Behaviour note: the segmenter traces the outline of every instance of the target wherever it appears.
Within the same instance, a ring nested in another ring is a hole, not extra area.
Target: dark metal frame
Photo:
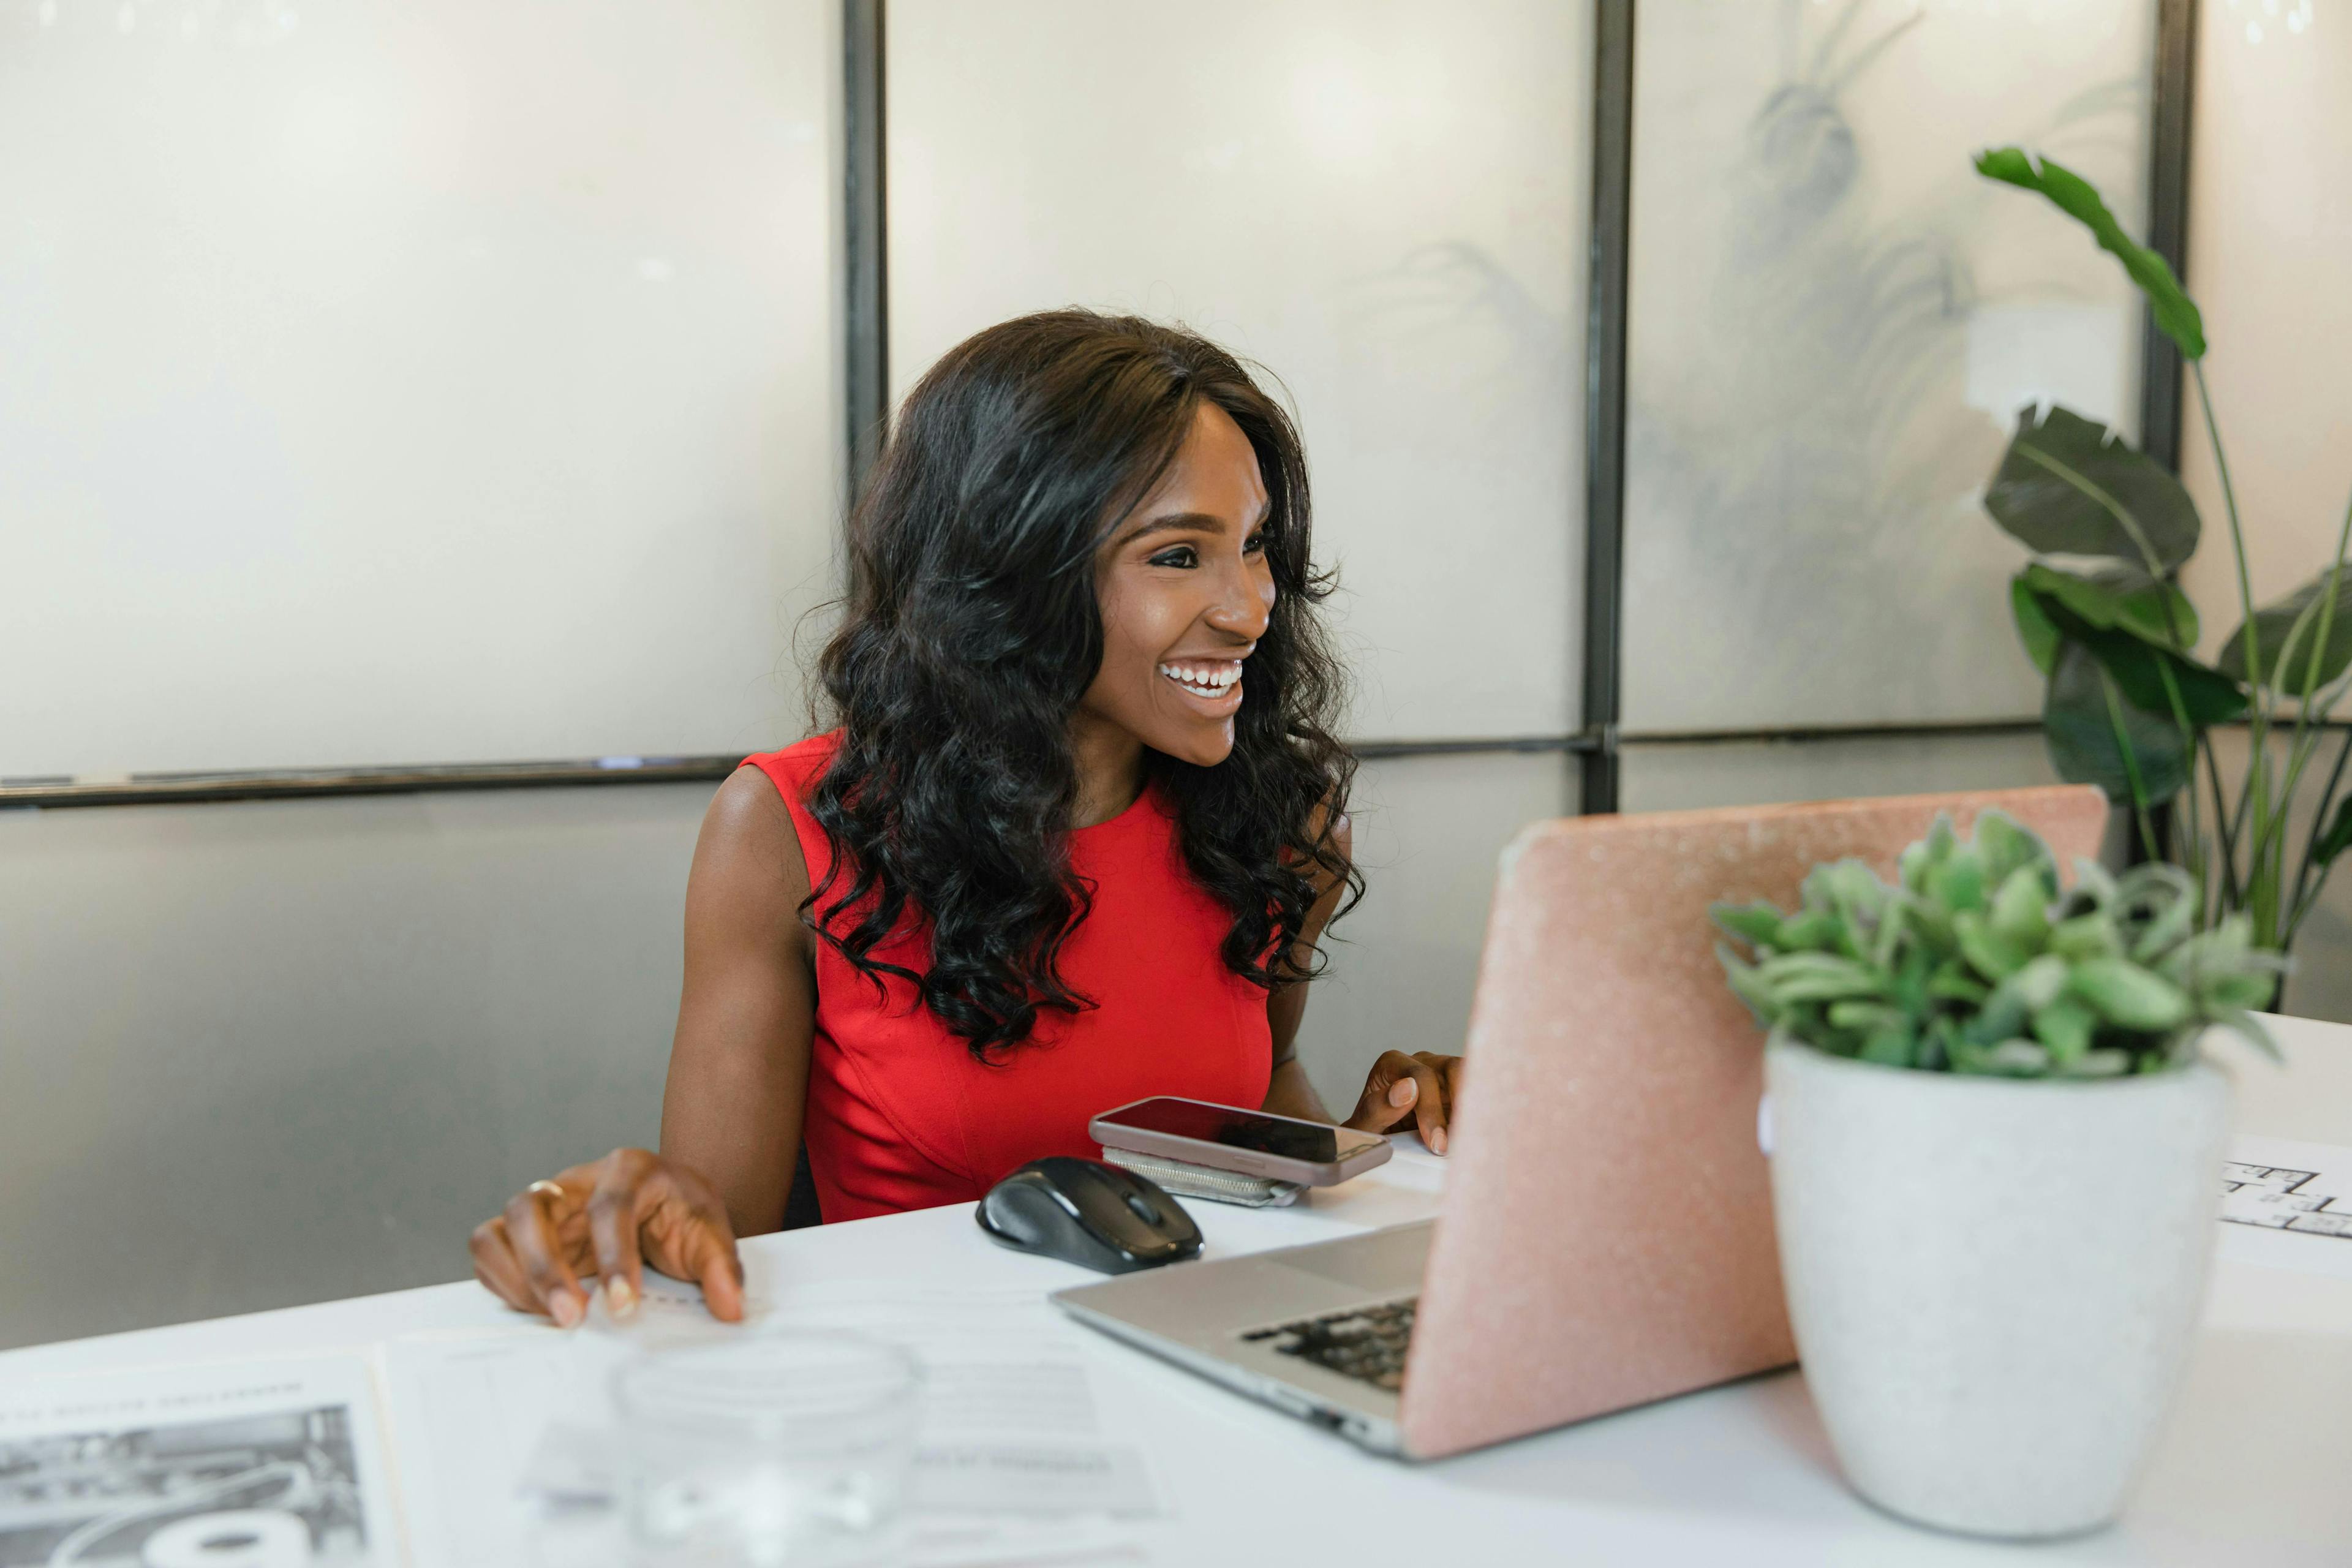
[[[1357,753],[1372,760],[1466,754],[1564,754],[1577,758],[1583,812],[1618,810],[1622,747],[2023,734],[2041,728],[2034,719],[1644,733],[1622,731],[1626,378],[1636,0],[1597,0],[1594,42],[1594,107],[1585,378],[1585,551],[1580,729],[1571,735],[1359,742]],[[849,497],[854,500],[878,448],[888,410],[885,0],[842,0],[845,430]],[[732,756],[647,759],[625,768],[592,760],[529,763],[137,775],[111,783],[37,778],[0,783],[0,807],[147,804],[458,790],[706,781],[725,777],[738,761]],[[2199,0],[2158,0],[2148,196],[2149,242],[2185,278],[2192,100]],[[2181,366],[2175,349],[2150,321],[2145,334],[2141,434],[2144,449],[2177,468],[2181,426]]]
[[[2186,282],[2195,59],[2200,0],[2158,0],[2147,200],[2147,246],[2165,258],[2177,276]],[[2146,453],[2178,473],[2183,418],[2182,362],[2176,345],[2157,325],[2151,310],[2144,321],[2140,446]]]
[[[888,410],[888,299],[887,294],[885,17],[884,0],[843,0],[844,100],[845,383],[848,498],[854,502],[882,443]]]
[[[190,804],[481,790],[619,785],[720,780],[742,761],[739,753],[717,755],[408,766],[136,773],[111,780],[36,778],[0,782],[0,809]]]
[[[1580,809],[1587,813],[1614,813],[1619,804],[1619,723],[1622,709],[1626,382],[1633,93],[1634,0],[1600,0],[1596,15],[1594,105],[1586,337],[1585,435],[1586,492],[1582,717],[1584,746],[1580,763]]]

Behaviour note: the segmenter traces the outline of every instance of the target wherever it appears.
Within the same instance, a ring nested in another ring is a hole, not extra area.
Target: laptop
[[[1075,1319],[1388,1455],[1430,1459],[1780,1367],[1796,1359],[1778,1266],[1767,1166],[1756,1138],[1763,1065],[1757,1026],[1723,982],[1707,910],[1719,900],[1795,902],[1803,875],[1816,863],[1856,857],[1892,878],[1898,853],[1947,812],[1964,833],[1979,810],[2000,809],[2042,835],[2063,862],[2096,854],[2109,813],[2095,787],[2063,787],[1550,821],[1528,828],[1503,852],[1469,1026],[1465,1073],[1438,1218],[1311,1245],[1172,1266],[1056,1292],[1052,1300]]]

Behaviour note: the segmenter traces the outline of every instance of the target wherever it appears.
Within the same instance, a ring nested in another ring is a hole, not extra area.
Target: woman
[[[510,1305],[575,1325],[599,1280],[616,1316],[636,1310],[643,1262],[702,1285],[711,1311],[731,1321],[743,1310],[734,1237],[779,1228],[802,1144],[829,1220],[974,1199],[1011,1169],[1046,1153],[1092,1154],[1090,1116],[1150,1094],[1174,1094],[1330,1121],[1292,1050],[1326,921],[1360,888],[1344,813],[1354,761],[1329,731],[1340,683],[1314,613],[1328,584],[1310,565],[1307,470],[1293,426],[1232,357],[1197,336],[1143,321],[1065,310],[1003,323],[950,352],[910,394],[847,534],[847,613],[819,663],[836,731],[748,762],[717,794],[698,842],[688,895],[684,988],[657,1153],[626,1149],[531,1185],[472,1237],[477,1275]],[[1387,1052],[1345,1125],[1383,1131],[1409,1121],[1442,1153],[1459,1058]]]

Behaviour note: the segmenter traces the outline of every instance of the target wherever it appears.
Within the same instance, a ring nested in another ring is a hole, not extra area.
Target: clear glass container
[[[920,1374],[913,1357],[896,1347],[846,1333],[793,1332],[656,1350],[617,1370],[612,1387],[622,1426],[622,1497],[634,1562],[648,1568],[838,1568],[887,1563],[897,1549],[918,1420]]]

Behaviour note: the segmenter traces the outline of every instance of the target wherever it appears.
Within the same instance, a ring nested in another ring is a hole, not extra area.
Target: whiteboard
[[[827,596],[842,478],[837,294],[838,6],[807,0],[10,0],[0,5],[0,777],[741,752],[796,737],[801,700],[790,638],[801,612]]]

